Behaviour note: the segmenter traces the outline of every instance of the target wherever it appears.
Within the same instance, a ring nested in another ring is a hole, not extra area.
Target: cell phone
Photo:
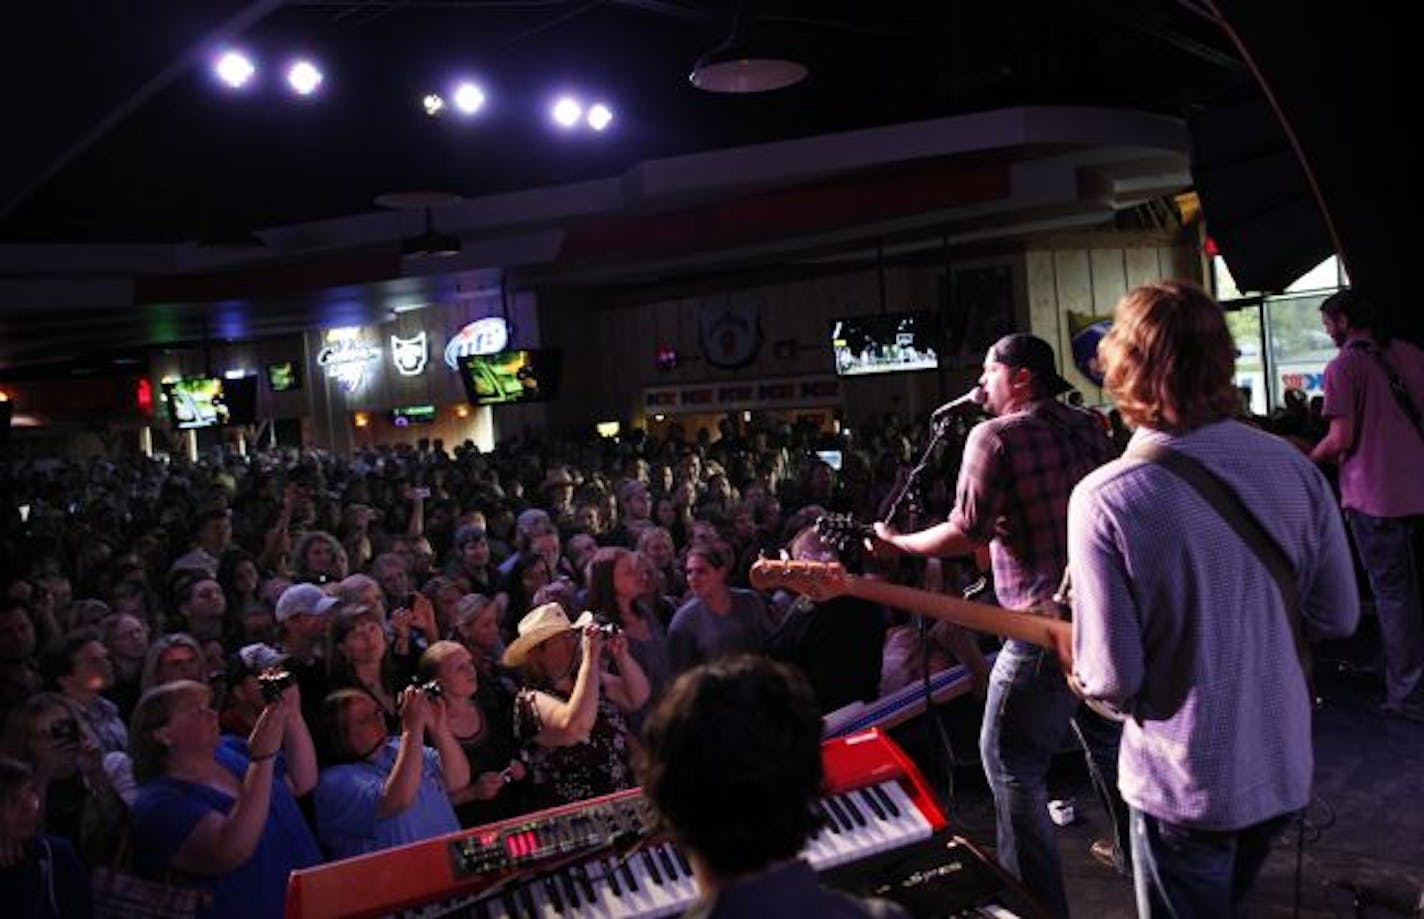
[[[431,494],[430,488],[423,486],[418,486],[413,489],[413,494],[417,497],[424,499],[428,499]]]
[[[30,511],[30,504],[23,504],[18,506],[18,510],[21,522],[24,523],[28,522]]]
[[[830,467],[833,471],[840,471],[842,464],[842,451],[838,450],[817,450],[816,453],[818,457]]]

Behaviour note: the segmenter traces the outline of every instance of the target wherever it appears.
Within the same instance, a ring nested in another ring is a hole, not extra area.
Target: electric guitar
[[[760,559],[751,567],[750,580],[753,586],[762,590],[785,588],[819,601],[845,595],[860,597],[885,606],[918,613],[976,630],[1029,642],[1053,651],[1063,658],[1071,648],[1071,623],[1041,614],[1013,610],[848,574],[839,563]]]
[[[839,563],[760,559],[750,569],[750,583],[759,590],[785,588],[804,595],[817,602],[845,595],[860,597],[888,607],[917,613],[972,629],[1032,643],[1054,652],[1061,662],[1071,657],[1072,640],[1071,623],[1042,614],[1013,610],[848,574]],[[1069,686],[1089,708],[1108,720],[1123,721],[1127,716],[1109,703],[1083,696],[1070,677]]]

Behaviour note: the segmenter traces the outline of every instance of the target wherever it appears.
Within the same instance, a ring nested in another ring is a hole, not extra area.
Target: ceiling
[[[753,35],[808,65],[810,78],[779,92],[738,96],[702,92],[686,79],[694,60],[727,37],[739,4],[670,0],[438,0],[319,2],[149,0],[143,3],[54,0],[7,7],[0,46],[8,130],[0,164],[0,371],[57,359],[56,331],[90,327],[90,338],[69,350],[168,343],[202,335],[269,335],[330,318],[332,302],[364,302],[357,318],[382,311],[391,296],[427,296],[490,283],[515,266],[578,284],[713,266],[691,252],[635,251],[637,239],[665,240],[667,215],[689,215],[690,225],[820,210],[821,217],[778,230],[804,257],[952,223],[970,239],[1054,224],[1069,203],[1032,195],[1033,170],[1074,169],[1080,223],[1169,188],[1183,170],[1186,142],[1160,117],[1124,126],[1101,114],[1101,138],[1052,107],[1081,105],[1179,118],[1195,103],[1239,92],[1250,80],[1221,29],[1188,0],[999,0],[993,3],[750,2],[742,6]],[[318,97],[295,102],[278,91],[275,74],[244,96],[219,92],[206,71],[215,48],[239,44],[271,68],[300,51],[319,59],[327,79]],[[931,207],[861,216],[846,209],[891,188],[925,181],[967,185],[987,170],[1010,184],[1016,219],[985,214],[962,196]],[[456,260],[403,260],[399,242],[425,230],[424,214],[381,209],[378,196],[432,190],[461,199],[431,210],[434,227],[465,241]],[[558,132],[544,114],[559,89],[608,100],[617,117],[604,134]],[[479,77],[490,99],[479,118],[426,117],[419,99],[457,74]],[[785,259],[790,244],[729,234],[722,251]],[[632,241],[609,261],[608,238]],[[1034,112],[989,124],[990,112]]]

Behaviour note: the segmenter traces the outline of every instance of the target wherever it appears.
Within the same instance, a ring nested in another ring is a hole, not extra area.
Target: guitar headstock
[[[865,541],[873,536],[873,529],[848,515],[840,514],[829,514],[818,517],[815,522],[815,531],[822,541],[843,556],[863,549]]]
[[[830,563],[767,559],[759,559],[752,566],[749,577],[753,586],[761,590],[784,588],[807,596],[816,601],[825,600],[848,593],[851,584],[850,577],[839,563]]]

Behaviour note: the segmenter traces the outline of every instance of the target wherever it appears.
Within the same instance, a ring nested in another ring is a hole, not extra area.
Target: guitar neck
[[[965,600],[959,598],[861,577],[847,577],[844,592],[889,607],[918,613],[976,630],[1033,643],[1051,650],[1071,643],[1071,624],[1065,621]]]

